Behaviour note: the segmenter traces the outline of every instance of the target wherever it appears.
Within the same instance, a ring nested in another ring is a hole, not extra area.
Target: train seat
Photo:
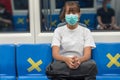
[[[48,80],[48,79],[45,73],[46,68],[48,64],[52,61],[52,58],[51,45],[48,43],[44,44],[21,44],[17,45],[16,54],[17,64],[18,76],[18,80]]]
[[[96,27],[98,23],[97,22],[97,15],[94,13],[83,13],[85,14],[81,14],[80,21],[80,23],[82,23],[86,25],[88,29],[92,30],[96,30]]]
[[[81,24],[85,27],[86,27],[91,30],[96,30],[96,27],[98,23],[97,20],[97,15],[94,13],[88,13],[90,14],[86,13],[82,13],[84,14],[81,14],[80,21],[79,20],[80,24]],[[53,32],[55,29],[55,28],[59,27],[67,23],[60,24],[61,22],[59,19],[59,15],[55,14],[51,15],[49,15],[49,19],[52,15],[51,27]]]
[[[16,31],[27,31],[28,29],[28,23],[26,22],[27,16],[20,15],[17,15],[13,16],[14,29]]]
[[[16,80],[16,76],[15,63],[15,45],[11,44],[0,44],[0,80]]]
[[[92,56],[93,58],[96,62],[98,69],[97,80],[120,80],[120,43],[96,43],[96,47],[97,48],[93,49],[92,54],[93,54]]]

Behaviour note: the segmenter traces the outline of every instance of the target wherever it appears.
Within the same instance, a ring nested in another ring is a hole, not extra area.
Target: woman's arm
[[[81,58],[79,59],[81,63],[90,59],[91,57],[91,51],[92,47],[85,47],[84,49],[84,53],[83,57],[79,57]]]
[[[53,58],[57,60],[64,61],[64,59],[65,57],[60,55],[60,53],[59,55],[60,50],[58,46],[53,46],[52,48],[52,52]]]
[[[99,24],[102,28],[106,28],[105,24],[102,23],[101,16],[98,16],[97,19]]]
[[[111,25],[114,26],[115,24],[115,16],[113,16],[112,19]]]
[[[74,59],[71,57],[67,57],[60,55],[59,51],[60,53],[60,48],[57,46],[53,46],[52,49],[52,54],[54,59],[65,62],[69,67],[70,68],[72,68],[73,70],[74,66]]]
[[[8,19],[0,18],[0,21],[10,24],[12,24],[12,21]]]

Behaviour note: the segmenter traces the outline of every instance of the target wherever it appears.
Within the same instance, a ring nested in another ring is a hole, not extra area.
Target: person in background
[[[4,5],[0,3],[0,31],[11,31],[13,29],[12,20],[12,15],[6,10]]]
[[[41,10],[41,31],[45,32],[47,30],[45,17],[43,13],[42,12]]]
[[[113,8],[111,8],[111,3],[110,5],[111,0],[103,0],[102,7],[97,10],[97,16],[98,24],[97,29],[104,30],[109,30],[120,29],[120,27],[117,26],[115,20],[115,12]]]
[[[42,31],[46,31],[45,22],[45,18],[43,13],[41,11],[41,17],[40,15],[41,23],[41,29]],[[30,31],[30,21],[29,16],[30,18],[29,13],[29,11],[28,11],[26,19],[27,27],[28,25],[27,31]]]
[[[79,26],[80,12],[80,8],[79,4],[74,1],[69,1],[67,2],[66,2],[60,15],[61,19],[65,19],[66,23],[66,24],[62,26],[55,29],[51,46],[52,46],[52,53],[53,57],[55,60],[52,64],[51,62],[51,66],[48,66],[47,69],[48,71],[49,67],[53,70],[51,72],[53,72],[56,77],[51,80],[84,80],[83,78],[85,78],[85,80],[92,80],[96,80],[97,69],[96,64],[92,59],[91,61],[91,50],[96,47],[94,41],[94,40],[91,34],[90,30],[80,25]],[[45,72],[49,74],[46,75],[48,76],[52,76],[49,73],[49,72]]]

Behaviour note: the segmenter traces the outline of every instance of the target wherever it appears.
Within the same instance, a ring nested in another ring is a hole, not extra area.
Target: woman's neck
[[[68,24],[67,25],[68,28],[72,30],[78,27],[78,23],[72,26]]]

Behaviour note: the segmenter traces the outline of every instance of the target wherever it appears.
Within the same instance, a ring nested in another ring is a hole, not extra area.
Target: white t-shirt
[[[61,55],[70,57],[73,56],[83,56],[83,51],[85,47],[90,46],[94,48],[96,47],[94,41],[94,40],[89,29],[86,28],[79,25],[78,26],[78,27],[72,30],[67,27],[67,25],[64,25],[64,26],[56,28],[54,32],[54,34],[52,42],[52,46],[56,46],[60,47],[60,53]]]

